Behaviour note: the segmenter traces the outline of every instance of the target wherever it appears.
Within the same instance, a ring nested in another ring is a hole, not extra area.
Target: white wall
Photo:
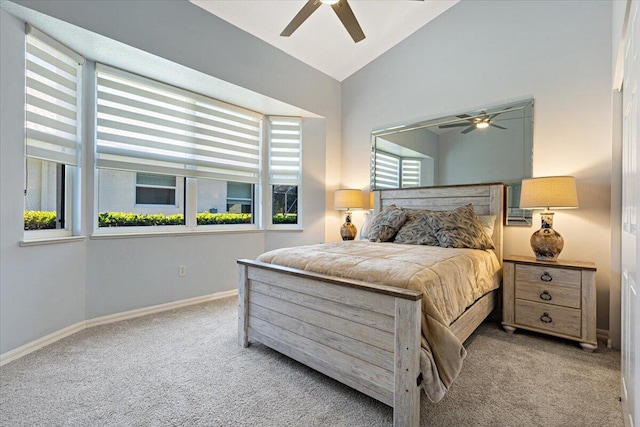
[[[562,258],[594,261],[597,266],[597,328],[608,329],[611,252],[610,202],[612,149],[611,86],[611,55],[612,7],[610,2],[462,1],[342,83],[342,114],[343,120],[342,157],[350,159],[368,159],[370,130],[393,125],[417,121],[531,97],[535,98],[533,176],[574,175],[577,180],[580,209],[557,212],[553,226],[566,238]],[[529,237],[539,225],[539,213],[534,214],[535,228],[505,227],[505,254],[530,254]],[[351,162],[342,168],[342,184],[355,188],[364,187],[369,179],[369,166],[364,162]]]
[[[325,202],[340,183],[340,83],[185,1],[55,1],[19,1],[15,3],[245,88],[317,114],[325,119],[311,119],[303,137],[310,142],[303,147],[303,181],[305,189],[301,206],[304,232],[283,231],[108,239],[89,239],[83,242],[25,247],[17,246],[22,237],[23,193],[23,50],[24,24],[2,10],[0,31],[1,50],[1,169],[0,198],[2,206],[0,249],[0,353],[4,353],[48,334],[85,319],[236,288],[236,258],[253,258],[267,248],[321,241],[338,233],[341,218],[331,210],[325,220]],[[93,172],[89,158],[83,173],[87,184],[82,193],[85,219],[93,216]],[[187,265],[187,276],[178,278],[177,267],[182,264]],[[81,224],[84,234],[91,235],[90,220]]]

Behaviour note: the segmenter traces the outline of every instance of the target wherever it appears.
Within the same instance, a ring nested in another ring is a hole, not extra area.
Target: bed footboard
[[[420,292],[338,278],[250,260],[239,260],[238,334],[240,346],[247,347],[250,341],[258,341],[312,368],[394,408],[394,426],[419,426],[420,392],[419,364],[420,344],[420,308],[422,296]]]

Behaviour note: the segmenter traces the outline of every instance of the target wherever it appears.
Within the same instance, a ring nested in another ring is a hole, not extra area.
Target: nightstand
[[[596,312],[595,263],[561,260],[554,262],[537,260],[533,257],[523,256],[508,256],[503,261],[503,328],[511,334],[518,328],[547,334],[572,340],[578,341],[584,350],[591,352],[597,348],[596,331]]]

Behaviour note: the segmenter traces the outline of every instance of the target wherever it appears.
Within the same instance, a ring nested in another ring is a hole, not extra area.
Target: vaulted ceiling
[[[365,39],[357,43],[353,41],[332,9],[329,5],[322,5],[289,37],[280,37],[281,32],[305,4],[307,0],[189,0],[194,4],[245,31],[280,49],[307,64],[340,81],[345,79],[454,5],[460,0],[349,0],[349,4],[365,35]]]

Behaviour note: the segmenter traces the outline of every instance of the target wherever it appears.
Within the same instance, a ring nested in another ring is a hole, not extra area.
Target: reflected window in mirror
[[[375,153],[375,162],[376,166],[373,181],[374,187],[378,189],[390,189],[416,187],[423,186],[421,179],[423,175],[428,174],[428,166],[423,165],[423,160],[419,156],[415,157],[403,157],[378,150]],[[425,173],[422,172],[426,169]]]

